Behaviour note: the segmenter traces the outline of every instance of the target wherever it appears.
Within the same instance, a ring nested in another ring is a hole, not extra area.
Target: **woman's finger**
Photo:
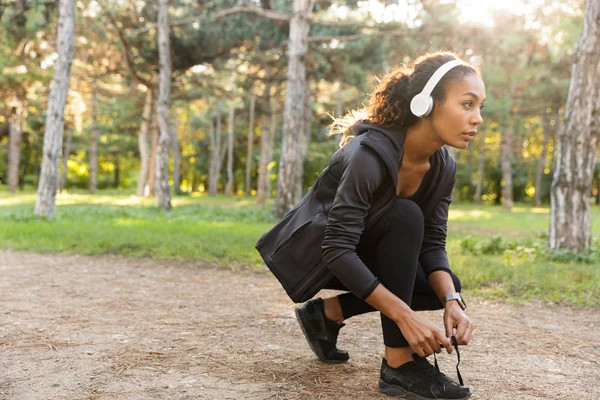
[[[451,318],[446,318],[445,316],[444,321],[445,329],[446,333],[446,337],[449,337],[453,335],[453,322]]]
[[[446,350],[448,354],[451,354],[453,350],[453,347],[450,339],[449,339],[440,332],[436,335],[436,341],[443,346]]]
[[[468,326],[466,330],[465,334],[463,338],[464,344],[468,344],[470,342],[474,328],[474,324],[469,321]]]
[[[430,344],[426,341],[424,341],[421,345],[421,346],[426,356],[433,354],[434,351],[433,350]]]
[[[471,322],[467,319],[462,319],[458,321],[456,332],[456,337],[460,345],[461,344],[466,344],[469,342],[465,342],[465,335],[469,326],[469,322]]]
[[[420,357],[425,357],[426,355],[423,349],[419,343],[414,343],[416,344],[411,344],[411,347],[416,354]]]

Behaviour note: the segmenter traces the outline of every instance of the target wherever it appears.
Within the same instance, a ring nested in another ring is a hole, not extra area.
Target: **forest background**
[[[363,105],[378,76],[426,51],[449,50],[480,66],[488,94],[481,128],[468,150],[452,151],[458,165],[451,220],[458,234],[450,237],[449,250],[459,270],[483,255],[493,257],[495,266],[533,265],[527,279],[515,272],[513,282],[499,288],[497,283],[511,280],[505,269],[472,271],[472,284],[500,297],[511,290],[526,298],[532,295],[566,303],[593,305],[599,304],[597,240],[592,240],[584,253],[557,252],[546,254],[548,206],[558,155],[559,134],[563,124],[577,41],[583,30],[585,1],[581,0],[552,0],[489,2],[434,0],[381,1],[175,0],[167,2],[104,0],[74,2],[74,47],[62,130],[57,154],[60,158],[56,191],[59,208],[56,221],[36,220],[31,212],[40,182],[51,83],[58,58],[59,2],[19,0],[0,4],[0,154],[0,188],[4,247],[91,253],[113,252],[157,257],[200,258],[235,265],[260,264],[252,245],[258,236],[305,193],[338,146],[339,138],[326,135],[332,118]],[[161,66],[159,17],[161,6],[166,7],[170,91],[167,129],[161,128],[159,86]],[[157,204],[172,211],[168,214],[152,206],[157,188],[157,160],[163,138],[168,144],[168,190],[175,196]],[[307,30],[306,49],[301,49],[302,79],[290,86],[290,59],[299,54],[291,35],[300,24]],[[600,205],[600,166],[596,163],[588,194]],[[312,7],[311,16],[299,21],[294,6]],[[596,147],[585,146],[579,155],[596,155]],[[295,112],[285,109],[293,89]],[[284,179],[281,165],[288,165],[291,175]],[[217,233],[215,223],[230,223]]]

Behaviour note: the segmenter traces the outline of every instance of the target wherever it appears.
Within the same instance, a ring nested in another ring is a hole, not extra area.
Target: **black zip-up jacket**
[[[334,275],[348,290],[363,300],[375,289],[379,281],[357,255],[356,248],[364,229],[368,229],[392,207],[396,198],[397,176],[402,160],[406,129],[383,128],[369,123],[359,123],[353,128],[355,137],[333,155],[328,165],[302,200],[291,210],[268,232],[263,235],[257,244],[257,248],[265,261],[295,302],[305,301],[325,286]],[[449,263],[445,249],[448,209],[455,180],[455,162],[444,147],[430,157],[430,168],[419,191],[419,205],[423,212],[425,224],[424,236],[419,259],[426,275],[437,270],[449,270]]]

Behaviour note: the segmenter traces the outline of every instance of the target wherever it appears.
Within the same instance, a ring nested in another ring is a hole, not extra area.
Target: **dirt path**
[[[130,259],[114,256],[94,257],[24,253],[0,250],[0,399],[351,399],[386,399],[376,391],[382,348],[378,315],[370,314],[350,320],[340,334],[340,346],[351,353],[349,364],[333,366],[322,364],[311,353],[293,316],[293,306],[273,278],[266,272],[234,272],[191,263]],[[469,299],[470,313],[477,327],[473,343],[462,350],[461,373],[474,393],[472,399],[597,399],[600,395],[600,310],[576,310],[538,305],[512,306]],[[440,357],[443,370],[454,378],[454,354]],[[439,324],[441,313],[426,314]]]

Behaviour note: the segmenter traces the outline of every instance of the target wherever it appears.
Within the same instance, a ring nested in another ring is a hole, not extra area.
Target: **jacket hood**
[[[389,139],[393,146],[396,152],[401,152],[404,146],[404,142],[406,133],[406,128],[404,127],[396,128],[398,127],[384,127],[368,122],[358,122],[353,128],[354,135],[357,136],[361,135],[369,131],[376,131],[382,133],[385,137]]]
[[[364,135],[361,144],[366,145],[375,150],[386,166],[390,174],[394,187],[398,185],[397,178],[397,174],[401,164],[404,150],[404,142],[406,134],[406,127],[396,128],[384,127],[367,122],[359,122],[352,128],[356,137]]]

